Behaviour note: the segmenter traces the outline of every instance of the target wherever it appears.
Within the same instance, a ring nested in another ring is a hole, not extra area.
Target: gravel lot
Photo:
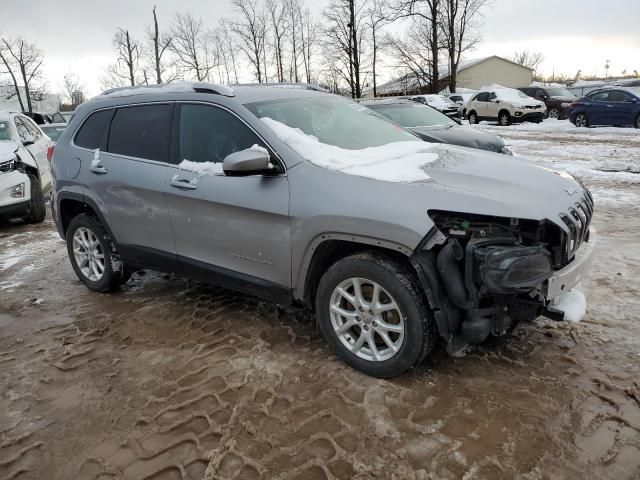
[[[93,294],[79,283],[69,264],[65,248],[50,219],[40,225],[10,225],[0,228],[0,478],[10,479],[345,479],[640,479],[640,174],[640,136],[637,130],[603,129],[577,130],[565,121],[501,128],[485,125],[479,127],[501,134],[516,153],[581,176],[594,193],[597,203],[598,254],[590,283],[583,288],[589,302],[586,319],[576,325],[541,320],[520,326],[506,346],[469,349],[463,357],[450,358],[440,351],[416,371],[392,381],[374,380],[347,368],[332,355],[304,314],[286,314],[273,305],[227,291],[152,272],[138,272],[118,294]]]

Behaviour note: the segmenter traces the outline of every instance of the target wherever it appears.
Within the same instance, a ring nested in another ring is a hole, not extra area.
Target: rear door
[[[166,201],[164,195],[164,182],[170,156],[170,135],[173,106],[171,102],[121,107],[114,110],[93,113],[99,124],[110,126],[100,141],[100,149],[84,151],[82,161],[82,183],[86,186],[85,194],[97,204],[118,243],[119,251],[123,258],[133,263],[169,271],[177,270],[175,250]],[[89,123],[90,117],[76,135],[76,144],[84,142],[83,128],[86,124],[90,135],[94,127]]]
[[[225,176],[222,172],[223,160],[227,155],[257,145],[270,148],[245,122],[225,108],[209,104],[183,103],[177,110],[178,117],[174,123],[174,164],[169,168],[166,178],[166,193],[179,261],[186,273],[212,283],[217,283],[265,297],[271,297],[273,292],[286,294],[291,285],[289,198],[288,179],[280,162],[271,152],[272,162],[281,166],[280,175]],[[262,285],[256,292],[255,285]]]
[[[633,115],[636,106],[633,102],[633,97],[627,93],[621,90],[612,90],[609,94],[609,103],[613,105],[612,114],[613,124],[622,126],[633,125],[635,119]]]

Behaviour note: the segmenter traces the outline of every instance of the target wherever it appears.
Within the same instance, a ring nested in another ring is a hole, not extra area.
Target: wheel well
[[[96,212],[88,205],[82,201],[71,199],[63,199],[60,204],[60,208],[59,212],[64,234],[66,235],[67,227],[73,218],[80,214],[86,213],[97,217]]]
[[[304,293],[304,302],[307,307],[314,309],[316,291],[321,278],[328,268],[340,260],[356,253],[366,251],[378,254],[394,260],[406,266],[415,275],[415,269],[411,264],[407,256],[399,252],[387,248],[349,241],[339,240],[328,240],[321,243],[317,248],[313,255],[306,275]]]
[[[467,112],[467,116],[468,116],[472,114],[473,114],[477,115],[476,111],[472,109]]]
[[[25,173],[34,175],[39,181],[40,177],[38,169],[35,168],[30,165],[23,164]]]
[[[498,116],[500,116],[504,113],[505,113],[510,116],[511,116],[510,112],[506,109],[501,109],[498,114]]]

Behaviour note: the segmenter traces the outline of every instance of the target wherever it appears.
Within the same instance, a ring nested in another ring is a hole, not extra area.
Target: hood
[[[500,153],[505,145],[504,141],[499,137],[493,134],[472,128],[461,126],[453,126],[449,127],[437,128],[422,127],[410,128],[409,130],[416,134],[422,139],[428,142],[449,144]]]
[[[4,140],[0,142],[0,162],[8,161],[13,159],[15,155],[19,148],[19,144],[14,141],[10,140]]]
[[[574,178],[565,172],[555,170],[535,164],[521,158],[458,147],[441,145],[439,149],[439,160],[424,167],[430,179],[422,183],[429,183],[436,188],[448,191],[459,200],[466,197],[468,203],[462,211],[475,211],[483,199],[494,205],[503,205],[506,209],[520,211],[520,218],[553,218],[576,202],[582,188]],[[478,211],[474,213],[492,214],[491,211]],[[442,209],[447,210],[445,201]]]

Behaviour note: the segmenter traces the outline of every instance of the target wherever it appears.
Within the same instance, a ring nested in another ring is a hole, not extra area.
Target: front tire
[[[560,119],[561,114],[559,109],[557,108],[551,108],[547,113],[547,118],[552,119]]]
[[[576,127],[581,128],[585,128],[589,127],[589,121],[587,115],[584,113],[578,113],[575,117],[575,123]]]
[[[72,219],[68,226],[66,236],[68,255],[73,268],[79,279],[90,289],[97,292],[106,293],[117,289],[126,279],[125,268],[116,251],[111,239],[96,217],[88,214],[80,214]]]
[[[365,252],[353,255],[339,261],[330,267],[321,278],[317,291],[315,306],[320,331],[337,356],[350,366],[376,378],[390,378],[402,374],[423,360],[433,348],[437,339],[435,324],[423,294],[411,272],[399,263],[374,253]]]
[[[478,123],[478,119],[477,115],[475,111],[470,111],[468,117],[469,124],[473,125]]]
[[[508,111],[502,111],[499,113],[498,120],[498,124],[501,126],[507,126],[511,125],[511,117]]]
[[[39,223],[43,222],[46,216],[46,208],[44,196],[41,183],[37,176],[30,173],[28,175],[30,182],[31,199],[30,200],[30,213],[26,220],[30,223]]]
[[[634,123],[634,127],[638,129],[640,129],[640,113],[636,118]]]

